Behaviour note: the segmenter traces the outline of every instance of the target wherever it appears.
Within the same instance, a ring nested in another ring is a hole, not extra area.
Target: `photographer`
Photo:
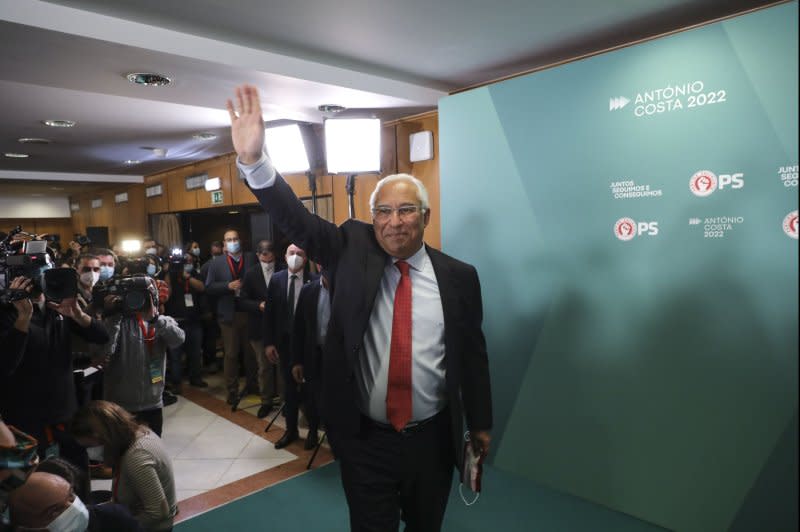
[[[68,263],[72,265],[76,262],[78,257],[82,254],[87,253],[92,243],[90,239],[85,235],[75,234],[75,239],[68,243],[69,248],[61,259],[61,263]]]
[[[196,257],[191,253],[181,254],[179,249],[169,259],[170,267],[166,280],[170,288],[170,296],[166,303],[166,312],[176,319],[185,334],[184,346],[170,349],[170,378],[174,393],[180,393],[182,378],[181,352],[185,353],[188,367],[190,385],[202,388],[209,386],[201,377],[201,355],[203,328],[201,318],[205,308],[204,293],[206,289],[195,267]]]
[[[139,275],[116,280],[123,287],[119,294],[112,297],[115,301],[115,314],[109,314],[105,321],[111,338],[106,350],[109,355],[104,377],[104,399],[118,404],[136,416],[140,422],[148,424],[156,434],[161,435],[163,422],[162,397],[165,383],[166,349],[179,347],[184,340],[184,332],[173,318],[159,314],[159,290],[153,278]]]
[[[51,270],[47,299],[41,288],[44,273],[50,266],[49,262],[43,265],[39,264],[25,271],[24,276],[14,275],[8,288],[29,297],[0,305],[0,340],[5,345],[12,345],[12,360],[15,354],[22,355],[15,367],[8,368],[14,364],[3,363],[5,372],[0,377],[0,408],[7,422],[36,438],[39,443],[38,452],[40,456],[61,455],[83,469],[89,468],[85,452],[64,429],[64,425],[77,410],[77,398],[74,384],[71,333],[76,334],[90,343],[102,344],[108,341],[109,337],[103,324],[92,318],[81,309],[76,298],[77,273],[73,270]],[[59,280],[68,282],[61,285],[70,289],[59,294],[52,291]]]

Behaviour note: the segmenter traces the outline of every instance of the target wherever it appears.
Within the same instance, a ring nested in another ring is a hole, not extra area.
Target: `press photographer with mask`
[[[157,435],[161,435],[163,420],[163,404],[162,395],[164,391],[167,349],[179,347],[184,342],[184,332],[173,318],[159,313],[159,290],[154,279],[148,276],[139,275],[119,280],[124,287],[116,297],[116,307],[105,319],[110,338],[106,350],[108,361],[104,369],[104,399],[118,404],[134,415],[142,423],[147,423]]]
[[[42,290],[42,278],[50,266],[49,262],[32,269],[12,280],[9,286],[19,293],[27,293],[28,298],[0,306],[0,341],[21,352],[21,358],[12,371],[0,374],[0,409],[6,422],[35,438],[39,442],[38,451],[40,456],[60,455],[84,470],[89,466],[86,453],[65,430],[64,424],[68,422],[77,409],[77,400],[73,376],[72,333],[92,344],[103,344],[110,338],[103,324],[82,310],[76,298],[77,271],[69,269],[54,271],[53,280],[71,278],[73,293],[56,301],[46,297]]]

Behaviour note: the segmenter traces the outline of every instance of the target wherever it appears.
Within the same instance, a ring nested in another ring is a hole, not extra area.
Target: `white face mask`
[[[191,251],[191,253],[195,256],[200,256],[200,248],[192,248]]]
[[[95,272],[91,271],[89,272],[85,272],[80,275],[80,279],[83,284],[89,286],[90,288],[94,286],[98,281],[100,277],[100,272]]]
[[[156,255],[157,251],[157,248],[148,248],[144,250],[146,254]]]
[[[287,264],[290,270],[295,271],[299,270],[303,266],[304,260],[300,255],[294,254],[296,255],[291,255],[287,257]]]
[[[76,495],[73,501],[69,507],[61,513],[58,517],[48,524],[46,528],[51,532],[86,532],[89,522],[89,512],[80,498]]]

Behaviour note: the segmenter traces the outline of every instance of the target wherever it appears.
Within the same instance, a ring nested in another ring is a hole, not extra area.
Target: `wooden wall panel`
[[[198,205],[197,196],[198,190],[186,190],[185,183],[185,178],[189,175],[193,174],[174,172],[169,174],[166,178],[169,188],[168,200],[169,206],[169,210],[173,212],[197,209]]]
[[[158,184],[162,184],[163,194],[159,196],[150,197],[145,199],[145,207],[147,214],[161,213],[170,212],[169,203],[169,184],[168,179],[161,177],[153,180],[146,181],[146,185],[150,186]]]
[[[356,181],[354,197],[355,219],[371,223],[372,219],[369,207],[369,198],[379,178],[377,174],[361,174],[356,176]],[[339,224],[343,223],[349,218],[349,199],[346,190],[346,175],[333,175],[333,197],[334,223]]]

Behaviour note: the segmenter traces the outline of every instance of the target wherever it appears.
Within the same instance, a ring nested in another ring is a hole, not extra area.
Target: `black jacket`
[[[272,188],[252,190],[273,221],[289,240],[304,249],[311,259],[325,265],[330,274],[332,297],[331,319],[323,355],[323,373],[322,412],[334,450],[337,455],[348,452],[347,448],[336,449],[337,443],[357,434],[361,427],[361,416],[357,400],[357,386],[354,371],[357,359],[363,352],[363,340],[388,256],[378,243],[372,225],[350,219],[339,227],[310,213],[297,198],[287,183],[278,175]],[[427,248],[438,282],[444,317],[446,381],[454,456],[460,458],[463,440],[463,418],[469,430],[489,430],[492,425],[492,407],[487,353],[482,327],[482,300],[478,276],[474,267],[432,248]]]
[[[250,268],[244,277],[238,306],[249,314],[248,333],[250,340],[263,340],[263,331],[265,316],[266,312],[261,312],[259,308],[261,302],[266,302],[268,297],[266,284],[260,262],[259,260],[256,265]],[[274,277],[276,272],[272,272]]]
[[[87,328],[80,327],[75,321],[47,308],[42,313],[35,304],[27,335],[12,328],[6,335],[6,340],[22,349],[22,358],[10,375],[0,375],[0,411],[8,424],[14,425],[25,432],[39,433],[43,425],[67,422],[77,410],[77,400],[74,382],[71,340],[71,333],[76,334],[93,344],[103,344],[110,340],[104,324],[94,319]],[[6,357],[5,345],[1,345],[0,357]],[[16,318],[15,310],[8,317]],[[0,327],[6,327],[4,322]]]
[[[288,320],[288,290],[289,270],[282,270],[272,275],[268,291],[264,325],[264,346],[275,345],[278,349],[281,359],[288,362],[291,358],[291,343],[292,325]],[[316,278],[306,273],[303,277],[303,283],[307,284]]]
[[[320,279],[304,285],[300,293],[294,318],[292,341],[292,353],[291,366],[298,365],[304,366],[304,377],[309,381],[316,380],[321,370],[320,362],[317,351],[318,343],[318,304],[321,288]]]
[[[205,284],[208,295],[217,298],[216,309],[218,319],[223,322],[232,322],[235,311],[242,311],[238,306],[238,300],[233,291],[228,288],[228,284],[236,278],[243,279],[249,269],[256,265],[257,260],[253,252],[244,252],[240,258],[243,264],[240,272],[236,267],[237,277],[232,273],[226,254],[215,257],[209,264]]]

